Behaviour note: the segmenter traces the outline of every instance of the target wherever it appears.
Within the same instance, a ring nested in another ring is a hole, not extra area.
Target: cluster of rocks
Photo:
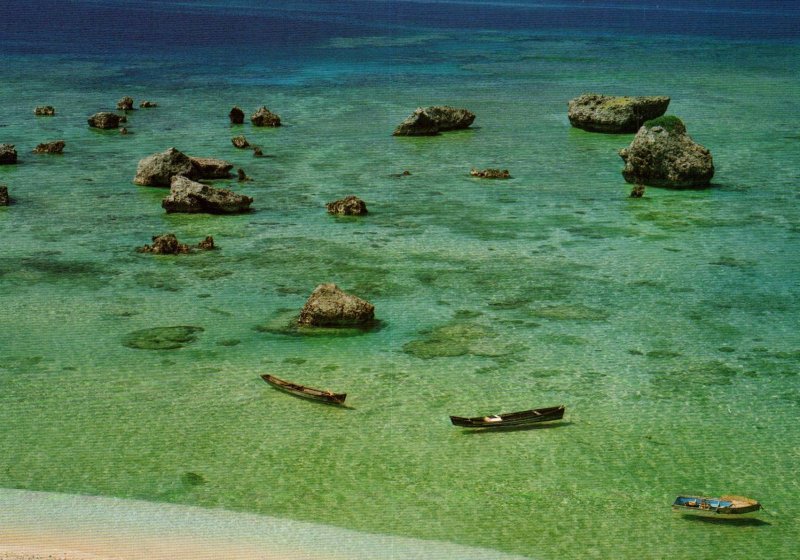
[[[327,212],[331,214],[342,215],[363,215],[368,213],[366,203],[362,200],[355,196],[351,195],[341,199],[326,204]]]
[[[163,254],[170,255],[191,253],[192,247],[187,244],[179,242],[175,235],[171,233],[168,233],[152,237],[153,245],[145,244],[144,246],[137,248],[137,252],[144,253]],[[207,236],[204,240],[197,244],[196,248],[202,250],[211,250],[215,248],[213,237]]]
[[[637,186],[631,191],[631,197],[640,198],[644,193],[644,185],[681,189],[686,188],[703,188],[708,186],[714,174],[713,160],[709,150],[693,141],[686,131],[686,127],[677,116],[664,116],[671,99],[665,96],[615,96],[587,93],[568,101],[568,117],[572,126],[586,131],[618,134],[635,132],[636,136],[628,147],[620,150],[619,154],[625,163],[622,173],[625,180]]]
[[[8,206],[10,203],[10,198],[7,186],[3,185],[0,185],[0,206]]]
[[[238,149],[252,149],[254,157],[263,157],[263,152],[260,146],[251,145],[244,135],[240,135],[238,136],[232,137],[231,141],[234,147]]]
[[[65,141],[61,140],[51,142],[38,144],[32,153],[43,154],[62,154],[65,146]]]
[[[413,113],[397,126],[392,135],[397,136],[432,136],[437,135],[441,132],[468,128],[473,122],[476,115],[466,109],[460,109],[447,106],[430,106],[417,108]]]
[[[471,176],[479,178],[494,179],[507,179],[511,178],[510,173],[507,169],[502,170],[494,168],[489,168],[482,170],[472,168],[470,172]]]
[[[17,153],[14,144],[0,144],[0,165],[13,164],[17,164]]]
[[[55,108],[52,106],[46,105],[48,106],[37,106],[34,110],[35,116],[55,116]]]
[[[281,120],[278,114],[273,113],[264,106],[263,106],[258,109],[250,116],[250,120],[253,125],[259,127],[277,127],[281,126]],[[232,124],[244,124],[245,112],[237,106],[234,106],[229,113],[229,119]]]

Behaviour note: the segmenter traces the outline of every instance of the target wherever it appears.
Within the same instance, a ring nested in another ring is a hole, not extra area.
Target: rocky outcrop
[[[622,173],[626,181],[630,183],[671,188],[706,188],[714,174],[714,168],[711,154],[708,149],[694,142],[686,132],[685,126],[679,118],[672,116],[665,116],[647,122],[640,128],[629,147],[620,150],[619,154],[626,163]]]
[[[475,114],[465,109],[459,109],[447,106],[429,106],[431,107],[418,108],[395,129],[393,136],[432,136],[446,131],[469,128],[475,118]]]
[[[250,117],[251,122],[254,126],[263,127],[277,127],[281,126],[281,121],[279,116],[269,111],[266,107],[262,106]]]
[[[244,124],[245,113],[238,106],[234,106],[229,113],[229,117],[231,124]]]
[[[233,146],[239,149],[245,149],[250,147],[250,144],[244,136],[236,136],[231,139]]]
[[[147,100],[143,100],[139,105],[140,108],[154,108],[158,107],[158,103]]]
[[[572,126],[578,128],[592,132],[613,133],[632,133],[637,131],[645,121],[659,117],[665,113],[671,98],[664,96],[615,96],[587,93],[568,101],[568,117]]]
[[[635,184],[632,188],[628,198],[642,198],[645,192],[645,186],[642,184]]]
[[[509,170],[503,170],[492,168],[488,168],[483,170],[473,169],[470,171],[470,175],[474,177],[480,178],[495,179],[507,179],[511,178]]]
[[[326,204],[327,212],[331,214],[344,215],[360,215],[367,214],[367,208],[365,202],[355,196],[350,195],[342,199],[331,202]]]
[[[37,145],[33,152],[39,154],[61,154],[65,146],[65,142],[63,140],[60,140],[47,143],[42,143]]]
[[[153,244],[137,248],[137,252],[143,253],[164,254],[172,255],[190,253],[192,249],[188,244],[180,243],[174,234],[170,233],[152,237]],[[208,236],[196,246],[198,249],[207,250],[214,248],[214,242],[212,236]]]
[[[0,144],[0,165],[7,164],[17,164],[17,153],[14,144]]]
[[[228,178],[233,165],[224,160],[213,158],[196,158],[188,156],[173,147],[163,152],[154,154],[140,160],[137,169],[133,182],[140,185],[149,186],[166,187],[170,186],[172,177],[182,175],[192,179],[211,179]]]
[[[174,176],[171,180],[170,194],[162,202],[162,207],[169,213],[200,213],[221,214],[240,213],[248,211],[253,199],[247,196],[237,194],[227,189],[221,189],[193,181],[183,176]]]
[[[88,118],[88,125],[93,128],[106,129],[113,129],[119,127],[120,122],[124,122],[120,116],[111,112],[99,112]]]
[[[374,321],[374,306],[365,300],[344,292],[333,283],[318,285],[308,299],[301,311],[298,324],[305,326],[334,327],[362,327],[367,326]]]
[[[37,106],[34,110],[35,116],[55,116],[55,107],[49,106]]]
[[[10,203],[10,199],[7,186],[3,185],[0,185],[0,206],[8,206]]]
[[[133,109],[134,102],[133,98],[129,97],[130,96],[125,96],[118,101],[116,105],[118,110],[125,110],[125,111]]]

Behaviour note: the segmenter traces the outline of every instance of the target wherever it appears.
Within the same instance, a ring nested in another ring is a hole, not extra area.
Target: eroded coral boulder
[[[356,296],[347,293],[338,288],[334,283],[318,285],[308,299],[301,311],[297,324],[305,326],[334,327],[365,327],[374,321],[374,306],[368,302]]]
[[[17,153],[14,144],[0,144],[0,164],[17,164]]]
[[[143,100],[139,105],[140,108],[153,108],[158,107],[158,104],[155,102],[147,100]]]
[[[238,106],[234,106],[229,113],[229,117],[231,124],[244,124],[245,113]]]
[[[0,185],[0,206],[8,206],[10,203],[10,199],[7,186],[3,185]]]
[[[455,108],[448,106],[431,106],[418,108],[396,128],[393,134],[397,136],[426,136],[435,135],[441,132],[468,128],[475,119],[475,114],[465,109]]]
[[[133,108],[134,102],[133,98],[129,97],[130,96],[125,96],[118,101],[116,105],[118,110],[132,110]]]
[[[216,179],[229,178],[230,172],[234,165],[222,159],[212,158],[205,158],[189,157],[194,169],[192,174],[193,178],[202,179]]]
[[[55,107],[47,105],[49,106],[37,106],[34,110],[35,116],[55,116]]]
[[[355,196],[351,195],[341,199],[326,204],[327,212],[331,214],[344,215],[362,215],[368,213],[366,205],[364,201]]]
[[[254,126],[263,127],[277,127],[281,126],[281,121],[279,116],[271,112],[265,106],[261,106],[250,118],[251,122]]]
[[[568,118],[573,127],[593,132],[612,133],[632,133],[637,131],[645,121],[659,117],[665,113],[671,98],[664,96],[613,96],[591,93],[587,93],[568,101]]]
[[[245,136],[236,136],[231,139],[233,146],[239,149],[245,149],[251,147]]]
[[[240,213],[248,211],[253,200],[251,197],[237,194],[227,189],[221,189],[193,181],[183,176],[174,176],[171,180],[170,194],[162,202],[162,207],[169,213],[199,213],[222,214]]]
[[[132,182],[140,185],[151,186],[169,187],[172,176],[185,175],[189,177],[194,176],[194,168],[191,158],[173,147],[163,152],[153,154],[139,161],[136,174]]]
[[[32,152],[39,154],[61,154],[65,146],[65,142],[61,140],[51,142],[38,144]]]
[[[119,127],[120,122],[124,122],[120,116],[114,113],[105,111],[96,113],[88,118],[89,127],[103,129],[113,129]]]
[[[629,183],[671,188],[706,188],[714,174],[714,167],[710,150],[694,142],[686,132],[685,126],[679,118],[672,116],[665,116],[647,122],[640,128],[631,144],[618,152],[626,164],[622,172],[624,179]]]
[[[473,169],[470,171],[470,175],[474,177],[480,178],[495,179],[507,179],[511,178],[510,173],[507,169],[503,170],[492,168],[488,168],[483,170]]]

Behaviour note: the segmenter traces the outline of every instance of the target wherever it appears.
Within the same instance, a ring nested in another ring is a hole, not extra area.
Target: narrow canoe
[[[739,516],[744,514],[753,513],[763,508],[758,501],[746,497],[726,495],[719,497],[689,496],[678,496],[672,506],[673,511],[680,512],[704,515],[717,516]]]
[[[506,413],[489,416],[476,417],[468,418],[456,416],[450,416],[452,424],[456,426],[475,428],[501,428],[526,426],[531,424],[559,420],[563,418],[565,408],[563,404],[558,406],[536,409],[518,412]]]
[[[268,383],[277,388],[294,395],[325,403],[343,405],[346,398],[346,393],[334,393],[330,391],[322,390],[304,386],[280,379],[270,374],[265,374],[260,377]]]

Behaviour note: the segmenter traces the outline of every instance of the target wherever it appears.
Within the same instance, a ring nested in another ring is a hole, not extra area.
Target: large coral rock
[[[37,106],[34,110],[35,116],[55,116],[55,108],[52,106],[46,105],[48,106]]]
[[[277,127],[281,126],[281,121],[279,116],[269,111],[266,107],[262,106],[250,117],[251,122],[254,126],[265,127]]]
[[[240,213],[248,211],[253,199],[247,196],[237,194],[227,189],[221,189],[193,181],[183,176],[174,176],[171,180],[170,194],[162,202],[162,207],[169,213],[200,213],[221,214]]]
[[[113,129],[119,127],[120,122],[124,122],[120,116],[111,112],[99,112],[88,118],[88,125],[93,128],[106,129]]]
[[[38,144],[32,152],[39,154],[61,154],[65,146],[65,142],[61,140],[51,142]]]
[[[117,102],[117,110],[132,110],[133,108],[134,102],[133,98],[129,97],[130,96],[126,96],[122,98]]]
[[[568,101],[568,117],[572,126],[578,128],[592,132],[615,133],[632,133],[637,131],[645,121],[659,117],[665,113],[671,98],[664,96],[615,96],[587,93]]]
[[[245,113],[238,106],[234,106],[229,113],[229,117],[231,124],[244,124]]]
[[[327,203],[326,207],[328,213],[342,215],[360,215],[367,214],[367,208],[365,202],[352,194],[342,199]]]
[[[17,164],[17,153],[14,144],[0,144],[0,164]]]
[[[429,106],[431,107],[418,108],[397,127],[393,134],[397,136],[426,136],[435,135],[441,132],[468,128],[475,119],[475,114],[465,109],[460,109],[447,106]]]
[[[374,319],[374,306],[365,300],[344,292],[333,283],[318,285],[308,299],[301,311],[298,324],[308,326],[331,327],[339,327],[368,326]]]
[[[676,117],[668,116],[646,122],[639,130],[630,145],[618,153],[626,163],[622,173],[626,181],[630,183],[672,188],[706,188],[714,174],[714,167],[711,154],[708,149],[694,142],[688,134],[682,121]]]
[[[196,158],[188,156],[173,147],[163,152],[153,154],[139,161],[133,182],[140,185],[164,187],[170,186],[172,177],[182,175],[192,179],[212,179],[227,178],[233,165],[224,160],[213,158]]]
[[[0,185],[0,206],[8,206],[10,203],[10,199],[7,186],[3,185]]]

